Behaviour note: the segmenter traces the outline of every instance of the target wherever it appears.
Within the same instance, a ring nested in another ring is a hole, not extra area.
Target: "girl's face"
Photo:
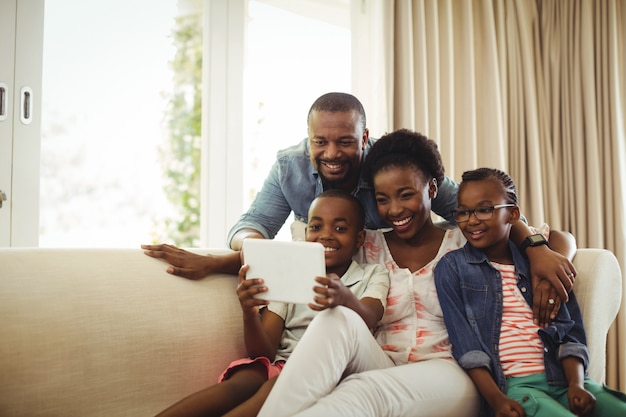
[[[309,210],[309,218],[306,233],[306,240],[321,243],[325,248],[326,274],[335,273],[340,276],[344,274],[352,261],[352,257],[364,242],[365,234],[353,204],[349,201],[342,198],[330,197],[322,197],[314,200]]]
[[[513,206],[494,210],[491,218],[484,220],[479,220],[473,212],[471,212],[468,221],[457,223],[464,236],[471,245],[486,252],[504,250],[508,251],[508,242],[511,225],[519,219],[519,207]],[[486,207],[509,204],[501,183],[492,179],[464,182],[458,192],[458,208],[472,211],[479,207]]]
[[[373,182],[378,211],[382,219],[392,227],[397,235],[402,239],[410,239],[418,233],[431,214],[431,202],[437,191],[436,181],[431,178],[427,178],[421,170],[414,166],[404,167],[389,166],[379,171],[374,175]]]

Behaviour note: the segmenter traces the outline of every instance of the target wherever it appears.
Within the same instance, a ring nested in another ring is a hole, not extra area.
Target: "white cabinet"
[[[43,46],[43,17],[44,7],[43,0],[0,0],[0,198],[6,197],[0,209],[0,246],[37,246],[39,233],[39,173],[41,126],[41,86]]]

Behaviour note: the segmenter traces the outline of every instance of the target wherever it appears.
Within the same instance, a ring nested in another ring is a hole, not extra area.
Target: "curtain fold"
[[[615,252],[624,272],[626,264],[626,228],[623,220],[626,213],[626,0],[545,0],[523,1],[478,0],[466,1],[442,0],[392,0],[384,2],[386,13],[379,14],[378,27],[394,36],[381,37],[384,57],[373,56],[375,64],[385,68],[385,82],[391,92],[386,101],[386,129],[409,128],[422,132],[438,142],[448,175],[458,181],[463,171],[481,166],[497,167],[510,173],[518,185],[522,211],[534,226],[546,222],[553,228],[573,232],[579,247],[602,247]],[[626,285],[621,311],[609,335],[606,383],[610,386],[626,392]]]

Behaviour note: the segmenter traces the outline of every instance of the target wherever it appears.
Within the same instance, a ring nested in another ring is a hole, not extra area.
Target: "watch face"
[[[537,235],[532,235],[528,237],[531,246],[532,246],[545,243],[546,241],[545,237],[544,236],[540,234],[535,234]]]

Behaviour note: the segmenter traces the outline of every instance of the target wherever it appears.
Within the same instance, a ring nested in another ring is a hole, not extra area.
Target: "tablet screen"
[[[313,302],[314,291],[312,287],[316,285],[315,276],[326,276],[324,254],[324,247],[320,243],[299,241],[280,241],[264,239],[245,239],[243,243],[243,252],[244,262],[250,266],[245,278],[263,278],[268,291],[257,295],[258,298],[291,303],[308,303]]]

